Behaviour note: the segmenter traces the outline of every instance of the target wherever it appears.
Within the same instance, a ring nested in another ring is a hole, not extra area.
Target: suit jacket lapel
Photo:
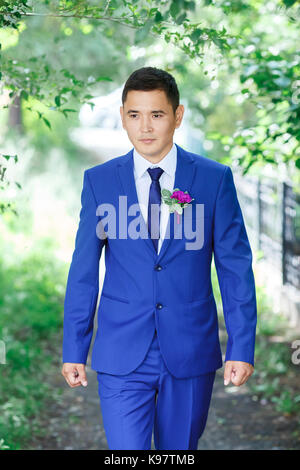
[[[183,191],[188,191],[189,193],[192,184],[195,172],[194,157],[189,153],[175,143],[177,150],[177,162],[175,176],[174,187],[173,189],[177,188]],[[162,258],[174,238],[174,226],[175,228],[177,223],[174,219],[176,215],[174,213],[170,213],[165,237],[162,244],[160,252],[159,251],[157,262]]]
[[[134,169],[133,152],[132,148],[125,156],[125,160],[118,165],[117,169],[119,176],[120,184],[123,190],[123,194],[127,196],[127,208],[134,204],[140,205],[139,204],[134,176]],[[148,237],[143,239],[150,250],[151,250],[152,254],[156,254],[154,246],[152,240]],[[145,221],[142,215],[142,212],[139,205],[139,210],[142,225],[141,230],[145,230],[148,235],[148,229]]]
[[[177,162],[175,175],[174,188],[178,188],[183,191],[189,191],[192,184],[195,171],[194,157],[188,152],[175,143],[177,150]],[[127,203],[128,207],[133,204],[139,204],[134,177],[133,148],[125,156],[125,160],[117,166],[120,183],[124,195],[127,195]],[[166,236],[163,241],[159,254],[157,255],[152,241],[149,237],[143,239],[154,256],[158,256],[157,261],[159,261],[166,251],[174,237],[174,213],[171,213],[169,217],[168,224],[166,232]],[[147,226],[140,210],[143,227],[148,234]]]

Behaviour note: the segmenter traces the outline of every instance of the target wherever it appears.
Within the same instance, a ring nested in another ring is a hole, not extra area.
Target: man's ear
[[[123,128],[124,128],[123,115],[124,110],[123,106],[120,106],[120,114]]]
[[[181,105],[178,105],[176,112],[176,128],[178,128],[181,124],[183,118],[184,112],[184,105],[180,104]]]

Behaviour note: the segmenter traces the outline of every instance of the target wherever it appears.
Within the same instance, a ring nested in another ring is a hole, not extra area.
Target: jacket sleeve
[[[254,365],[254,356],[257,314],[256,297],[254,276],[252,268],[252,254],[245,227],[242,214],[238,200],[232,172],[230,167],[226,166],[217,194],[215,210],[213,235],[214,241],[214,258],[222,300],[225,324],[228,336],[225,361],[232,360],[247,362]]]
[[[99,289],[99,265],[102,249],[105,243],[105,239],[97,237],[96,228],[99,218],[96,214],[97,205],[89,179],[87,169],[84,173],[82,193],[81,194],[81,209],[79,217],[79,224],[75,241],[75,246],[68,275],[64,304],[63,354],[63,362],[80,363],[86,363],[93,332],[93,324]]]

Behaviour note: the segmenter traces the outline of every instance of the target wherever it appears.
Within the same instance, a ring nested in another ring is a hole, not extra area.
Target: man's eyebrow
[[[163,110],[152,110],[151,113],[158,113],[165,114],[167,113]],[[131,109],[127,111],[127,114],[134,113],[140,113],[138,112],[140,111]]]

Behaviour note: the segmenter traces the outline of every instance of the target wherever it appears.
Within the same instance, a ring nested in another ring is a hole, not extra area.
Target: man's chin
[[[158,154],[159,154],[160,148],[159,150],[157,140],[155,140],[151,143],[144,143],[140,141],[139,140],[135,146],[135,147],[139,153],[151,156],[151,155],[154,156]]]

